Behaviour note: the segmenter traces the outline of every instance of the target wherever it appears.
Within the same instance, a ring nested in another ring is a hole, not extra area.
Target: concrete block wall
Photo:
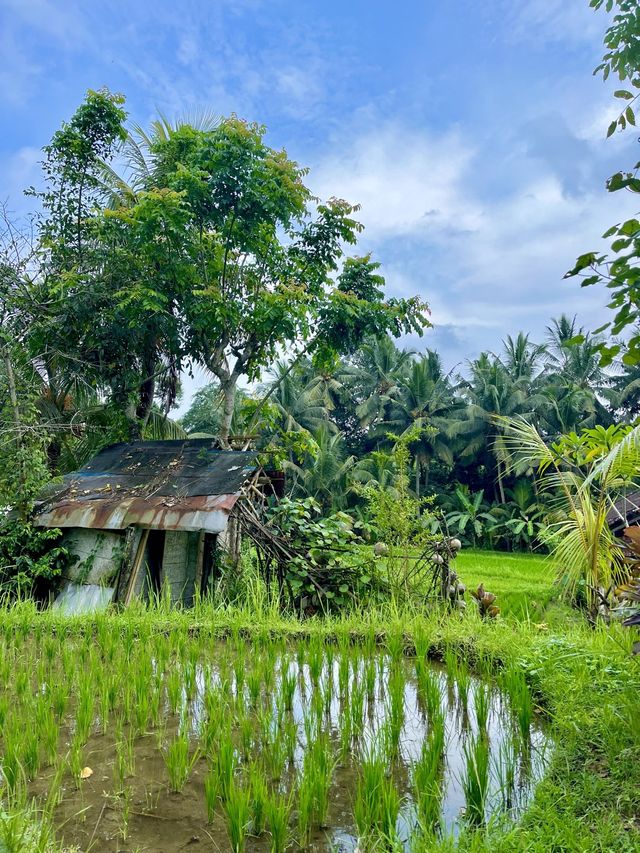
[[[76,582],[92,584],[101,584],[119,568],[123,552],[125,537],[124,531],[107,531],[79,528],[73,528],[64,533],[63,543],[76,558],[68,572],[68,578]]]

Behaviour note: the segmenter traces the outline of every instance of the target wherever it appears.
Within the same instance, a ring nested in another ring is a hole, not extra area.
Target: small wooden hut
[[[196,590],[205,595],[219,572],[221,552],[238,554],[239,528],[235,512],[238,501],[260,492],[269,481],[257,464],[255,451],[220,450],[211,438],[170,441],[146,441],[108,446],[81,469],[65,476],[61,484],[52,488],[36,506],[35,524],[50,528],[61,528],[73,561],[56,602],[58,606],[76,612],[105,607],[113,601],[126,605],[135,595],[147,600],[167,587],[172,603],[192,604]]]

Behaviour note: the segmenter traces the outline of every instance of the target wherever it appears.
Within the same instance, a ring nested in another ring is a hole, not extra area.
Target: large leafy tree
[[[306,170],[265,143],[265,128],[234,118],[196,124],[156,122],[149,135],[125,135],[122,99],[107,92],[92,93],[45,149],[45,191],[40,195],[45,214],[40,227],[43,270],[33,285],[41,289],[40,302],[47,306],[33,324],[34,345],[41,355],[49,389],[55,389],[58,366],[75,365],[82,380],[124,414],[131,439],[143,436],[155,414],[169,411],[177,397],[181,373],[195,362],[205,365],[218,382],[223,402],[219,424],[220,442],[228,443],[239,379],[254,381],[284,350],[308,354],[318,365],[331,363],[337,352],[353,352],[366,335],[421,331],[427,323],[426,306],[417,299],[384,299],[384,281],[370,257],[344,257],[345,246],[354,244],[361,227],[354,217],[356,207],[338,199],[318,203],[304,183]],[[112,159],[122,143],[132,170],[128,181],[118,177]]]
[[[224,399],[220,429],[221,442],[228,441],[238,380],[255,381],[285,348],[312,355],[319,363],[329,361],[336,352],[353,352],[367,334],[421,332],[426,323],[425,306],[417,299],[404,300],[384,299],[383,279],[369,257],[344,258],[344,246],[354,244],[361,227],[354,217],[355,206],[338,199],[317,203],[304,183],[305,169],[265,143],[265,128],[231,117],[203,130],[185,123],[145,137],[147,158],[133,191],[122,191],[122,206],[105,214],[105,221],[119,221],[119,244],[127,261],[139,256],[138,224],[143,220],[145,239],[151,246],[161,243],[167,257],[149,259],[143,274],[127,292],[128,304],[142,310],[160,305],[170,283],[179,283],[182,359],[202,362],[217,379]],[[158,211],[157,226],[144,212],[150,204]]]

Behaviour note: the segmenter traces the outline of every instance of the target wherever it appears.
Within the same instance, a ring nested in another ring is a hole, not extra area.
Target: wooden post
[[[138,575],[141,567],[145,552],[150,531],[148,528],[143,530],[134,560],[124,596],[121,603],[126,606],[130,602]]]

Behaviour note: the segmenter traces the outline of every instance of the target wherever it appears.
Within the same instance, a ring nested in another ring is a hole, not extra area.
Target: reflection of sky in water
[[[526,807],[544,771],[550,750],[550,741],[535,720],[531,728],[529,749],[523,749],[517,731],[517,723],[507,698],[492,684],[485,682],[489,688],[489,710],[486,729],[490,750],[490,763],[486,819],[494,823],[508,823],[518,819]],[[332,696],[323,725],[338,752],[341,729],[348,715],[349,698],[357,684],[363,686],[368,658],[362,653],[351,655],[346,696],[339,697],[339,653],[336,649],[330,665],[324,664],[317,687],[313,685],[308,664],[300,662],[300,656],[290,652],[277,654],[270,703],[266,697],[263,685],[261,696],[262,708],[271,706],[275,724],[277,698],[283,671],[296,676],[296,684],[291,713],[298,730],[294,761],[295,768],[301,768],[306,745],[305,719],[310,713],[313,691],[332,688]],[[445,760],[443,772],[442,821],[444,832],[456,836],[463,825],[465,801],[463,783],[466,767],[464,745],[477,737],[479,729],[475,712],[475,696],[481,681],[473,676],[469,678],[467,710],[463,709],[458,687],[437,664],[428,664],[439,685],[446,729]],[[364,690],[363,729],[358,742],[353,744],[351,760],[337,766],[333,782],[344,794],[334,796],[330,813],[329,841],[332,848],[352,851],[357,845],[352,815],[357,785],[357,744],[381,744],[380,730],[388,713],[387,686],[392,664],[387,656],[377,655],[375,659],[375,679],[372,694]],[[429,728],[427,715],[419,700],[414,661],[406,658],[400,662],[405,674],[404,703],[404,724],[401,732],[399,753],[392,772],[395,783],[403,799],[397,827],[399,839],[407,842],[416,824],[411,785],[411,767],[418,757]],[[206,686],[219,687],[226,682],[231,697],[237,694],[233,663],[230,659],[223,668],[217,663],[197,665],[195,698],[187,704],[192,732],[197,735],[206,716],[204,697]],[[243,667],[242,686],[245,708],[250,709],[247,675],[253,667],[264,665],[265,655],[247,644]],[[505,803],[503,779],[505,754],[515,743],[515,789]],[[315,844],[311,847],[326,847],[326,843]]]

